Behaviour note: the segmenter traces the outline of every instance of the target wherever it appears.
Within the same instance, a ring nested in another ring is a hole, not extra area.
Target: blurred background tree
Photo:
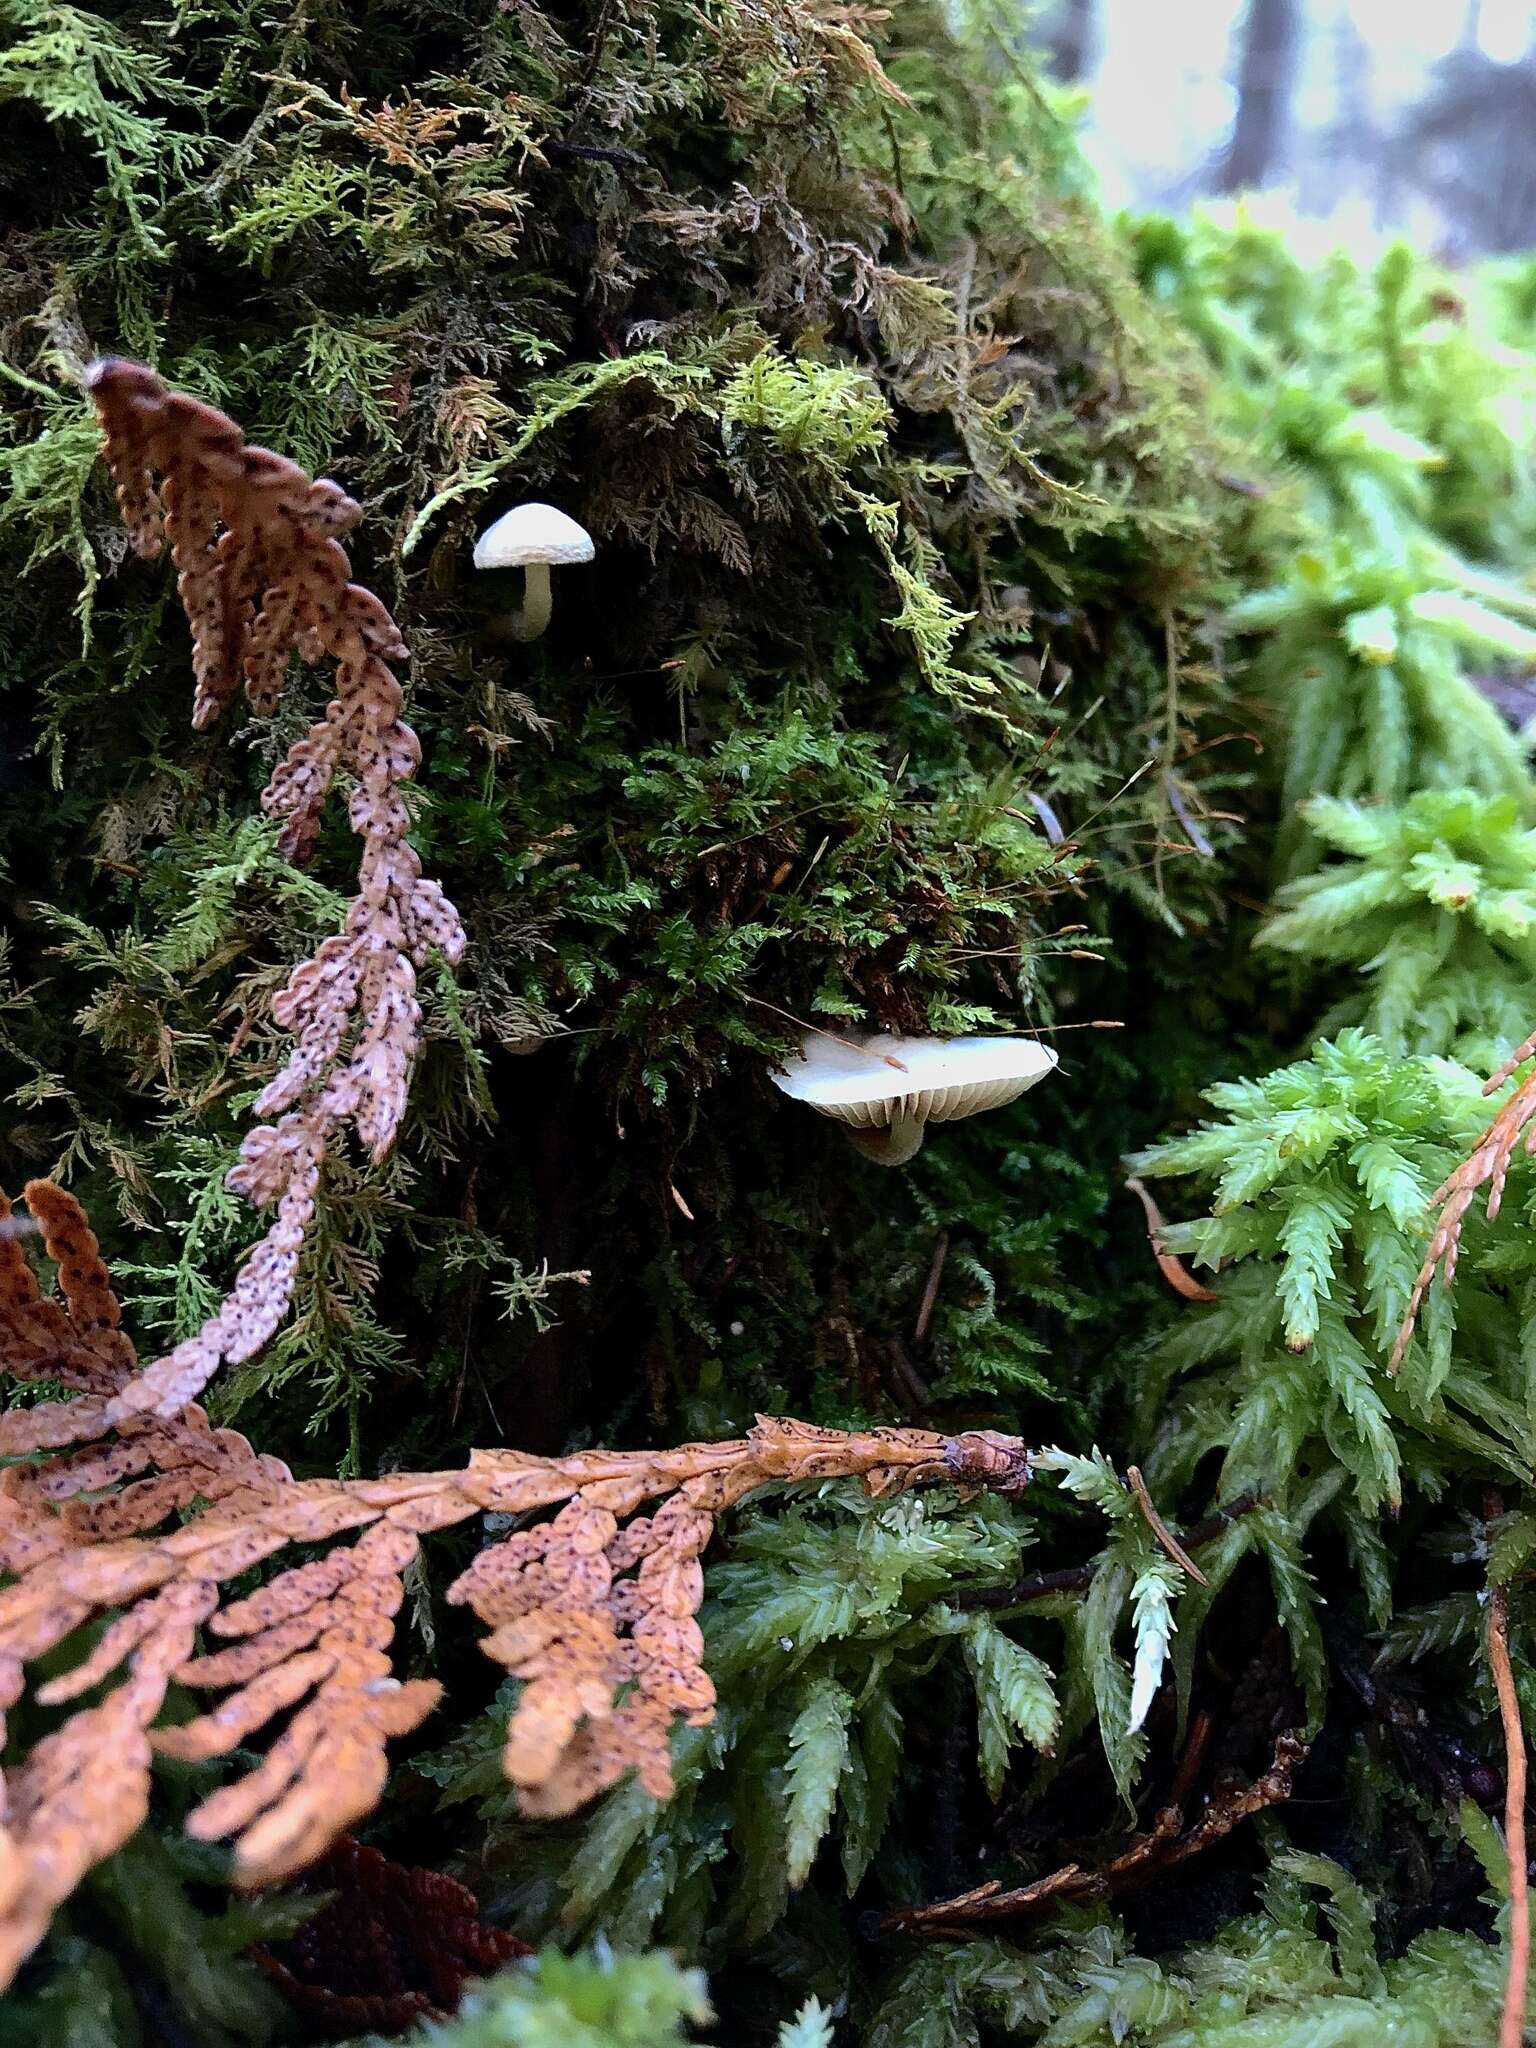
[[[1083,87],[1089,99],[1088,144],[1112,202],[1180,207],[1207,194],[1264,191],[1283,197],[1302,217],[1326,222],[1331,239],[1402,229],[1445,256],[1464,258],[1528,246],[1536,212],[1536,8],[1517,0],[1244,0],[1183,0],[1175,23],[1140,0],[1056,0],[1038,11],[1032,37],[1054,76]]]

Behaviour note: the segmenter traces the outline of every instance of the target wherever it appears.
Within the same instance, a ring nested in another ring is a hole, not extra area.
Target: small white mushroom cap
[[[527,643],[540,637],[549,623],[552,606],[550,568],[591,562],[595,545],[586,530],[559,509],[535,501],[515,507],[492,524],[476,541],[473,558],[476,569],[523,568],[526,577],[522,609],[501,622],[514,639]]]
[[[594,556],[594,544],[588,532],[565,513],[547,504],[532,502],[515,507],[493,523],[476,541],[472,560],[476,569],[527,567],[531,564],[559,566],[590,562]]]
[[[932,1039],[879,1034],[837,1035],[807,1033],[800,1054],[772,1079],[782,1092],[849,1126],[850,1140],[868,1157],[890,1165],[905,1163],[920,1149],[927,1123],[955,1120],[1012,1102],[1058,1066],[1058,1054],[1032,1037],[1002,1036]]]

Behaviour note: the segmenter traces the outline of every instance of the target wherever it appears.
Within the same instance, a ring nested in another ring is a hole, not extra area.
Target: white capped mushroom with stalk
[[[920,1150],[928,1123],[956,1120],[1012,1102],[1057,1067],[1059,1055],[1033,1038],[1020,1036],[925,1038],[880,1034],[839,1034],[807,1032],[800,1053],[772,1078],[782,1092],[847,1125],[849,1139],[863,1155],[889,1167],[906,1163]]]
[[[514,639],[526,642],[540,637],[549,623],[552,606],[550,567],[587,563],[594,558],[594,544],[587,531],[565,513],[547,504],[532,502],[512,508],[479,536],[472,557],[476,570],[523,567],[526,575],[523,608],[504,623]]]

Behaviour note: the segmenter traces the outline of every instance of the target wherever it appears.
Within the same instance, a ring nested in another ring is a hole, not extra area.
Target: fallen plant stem
[[[1134,1889],[1197,1855],[1230,1833],[1241,1821],[1290,1798],[1293,1773],[1309,1751],[1298,1731],[1286,1731],[1277,1738],[1271,1767],[1250,1786],[1224,1792],[1210,1802],[1199,1820],[1186,1829],[1180,1806],[1171,1802],[1158,1813],[1150,1830],[1136,1836],[1122,1853],[1094,1871],[1071,1863],[1026,1886],[1004,1890],[997,1880],[952,1898],[888,1913],[879,1921],[880,1932],[922,1937],[972,1938],[994,1923],[1027,1917],[1063,1903],[1091,1901]]]
[[[1507,1587],[1498,1583],[1490,1588],[1487,1639],[1488,1656],[1498,1701],[1506,1754],[1505,1841],[1509,1880],[1510,1923],[1508,1968],[1498,2048],[1522,2048],[1530,1963],[1530,1924],[1525,1814],[1527,1782],[1527,1753],[1510,1655]]]
[[[1161,1517],[1152,1500],[1144,1478],[1138,1466],[1132,1465],[1127,1468],[1128,1483],[1142,1513],[1155,1538],[1171,1559],[1201,1586],[1209,1585],[1207,1577],[1197,1566]]]
[[[1167,1804],[1182,1809],[1192,1794],[1207,1752],[1215,1724],[1210,1710],[1202,1708],[1193,1717],[1185,1747],[1170,1790]]]
[[[941,1229],[937,1237],[925,1288],[913,1331],[913,1342],[921,1344],[927,1335],[949,1249],[949,1232]]]
[[[1029,1576],[1001,1587],[963,1587],[944,1596],[946,1605],[958,1611],[994,1610],[1006,1611],[1055,1594],[1086,1592],[1096,1576],[1097,1566],[1086,1564]],[[1179,1540],[1186,1551],[1196,1550],[1220,1536],[1229,1525],[1261,1506],[1261,1496],[1245,1493],[1189,1528]]]
[[[888,1341],[888,1352],[894,1377],[907,1400],[920,1412],[930,1408],[932,1401],[931,1389],[916,1368],[900,1339],[893,1335]]]

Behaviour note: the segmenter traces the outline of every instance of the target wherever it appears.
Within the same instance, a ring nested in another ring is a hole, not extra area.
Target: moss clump
[[[411,715],[426,740],[419,836],[476,937],[467,973],[428,989],[431,1048],[402,1158],[383,1175],[333,1174],[295,1332],[228,1397],[280,1386],[319,1460],[413,1454],[501,1426],[508,1398],[540,1441],[623,1427],[643,1383],[652,1431],[814,1398],[828,1415],[882,1407],[880,1335],[947,1200],[897,1197],[900,1273],[889,1288],[860,1240],[893,1213],[889,1185],[867,1207],[830,1136],[770,1106],[765,1069],[804,1021],[950,1030],[1118,1013],[1086,953],[1207,927],[1220,908],[1205,844],[1230,753],[1184,758],[1221,702],[1200,646],[1232,507],[1182,344],[1147,308],[1082,194],[1069,129],[979,10],[960,46],[927,10],[860,27],[798,5],[303,8],[273,40],[262,10],[223,0],[154,28],[132,7],[71,10],[7,0],[5,183],[14,217],[7,311],[9,538],[28,572],[0,646],[16,788],[4,847],[20,918],[10,972],[36,1001],[7,1019],[26,1084],[3,1141],[16,1166],[66,1162],[131,1268],[151,1323],[182,1333],[250,1225],[219,1187],[238,1119],[273,1058],[261,1005],[282,965],[334,916],[344,828],[296,878],[247,814],[262,772],[305,712],[303,690],[238,748],[185,736],[185,653],[163,579],[125,571],[68,363],[94,347],[131,348],[368,503],[360,572],[386,592],[414,646]],[[935,1364],[955,1389],[1018,1378],[1045,1331],[1088,1309],[1045,1245],[1054,1232],[1009,1218],[975,1252],[969,1328],[942,1319]],[[467,565],[472,529],[529,495],[556,500],[597,536],[597,562],[565,578],[550,635],[526,653],[496,638],[507,592]],[[372,1396],[412,1387],[413,1425]]]
[[[530,1833],[509,1813],[495,1763],[503,1701],[423,1580],[413,1612],[456,1703],[385,1809],[415,1862],[457,1860],[500,1915],[556,1940],[673,1941],[713,1968],[723,2037],[826,2048],[820,2001],[856,2039],[949,2048],[987,2027],[1024,2041],[1307,2039],[1320,2011],[1420,2035],[1488,2009],[1496,1846],[1456,1794],[1487,1796],[1491,1719],[1467,1682],[1479,1577],[1461,1568],[1491,1530],[1506,1575],[1532,1552],[1523,1506],[1484,1498],[1528,1475],[1530,1276],[1518,1236],[1471,1235],[1457,1313],[1436,1306],[1400,1380],[1382,1362],[1416,1264],[1421,1197],[1473,1130],[1479,1060],[1514,1034],[1522,956],[1503,944],[1498,998],[1419,1011],[1409,1064],[1377,946],[1461,962],[1443,895],[1466,838],[1517,881],[1531,797],[1521,751],[1490,712],[1475,663],[1527,653],[1529,601],[1501,572],[1532,537],[1523,371],[1412,262],[1313,277],[1250,223],[1106,228],[1075,156],[1069,114],[1018,62],[1000,13],[905,6],[889,21],[786,0],[302,3],[276,27],[252,0],[201,0],[154,24],[137,7],[0,0],[9,268],[0,296],[5,542],[19,574],[0,632],[11,988],[0,1025],[17,1077],[0,1124],[0,1177],[62,1164],[91,1203],[146,1337],[195,1325],[253,1229],[221,1179],[276,1050],[264,1004],[288,963],[333,925],[351,854],[336,820],[301,875],[253,815],[252,795],[314,701],[206,740],[189,735],[184,633],[166,577],[126,566],[71,367],[96,348],[128,348],[367,502],[356,562],[404,623],[424,759],[415,834],[474,935],[465,972],[426,981],[429,1037],[406,1142],[387,1168],[332,1167],[291,1331],[217,1395],[268,1448],[315,1472],[446,1462],[501,1436],[536,1449],[716,1433],[764,1410],[999,1426],[1073,1442],[1024,1510],[821,1497],[741,1522],[707,1610],[723,1713],[681,1756],[674,1807],[622,1787],[587,1824]],[[1287,1720],[1319,1734],[1297,1857],[1242,1841],[1128,1919],[1054,1922],[1033,1948],[936,1950],[909,1972],[861,1934],[862,1912],[1001,1876],[1013,1883],[1124,1838],[1126,1791],[1157,1802],[1176,1785],[1185,1709],[1220,1722],[1216,1769],[1255,1774]],[[802,1024],[1075,1029],[1102,1017],[1132,1030],[1069,1038],[1051,1086],[882,1176],[766,1084]],[[1304,880],[1269,933],[1298,957],[1377,974],[1361,1034],[1289,1059],[1321,1005],[1225,927],[1272,870],[1305,878],[1351,799],[1380,799],[1370,931]],[[1273,1068],[1217,1097],[1230,1122],[1142,1161],[1221,1183],[1215,1212],[1168,1242],[1240,1266],[1165,1337],[1140,1221],[1111,1201],[1123,1156],[1193,1109],[1197,1085]],[[202,2010],[138,1918],[85,1905],[16,1996],[26,2018],[76,1969],[112,2042]],[[579,2004],[664,2040],[702,2008],[696,1982],[653,1957],[615,1975],[582,1963],[489,1991],[460,2038],[541,2038]],[[517,650],[496,629],[513,589],[469,569],[471,533],[522,497],[554,500],[596,535],[596,562],[563,577],[547,638]],[[1244,1493],[1192,1589],[1165,1558],[1094,1434],[1189,1522]],[[270,2022],[219,1930],[178,1919],[219,1964],[220,2025],[255,2041]],[[1431,1657],[1455,1705],[1417,1751],[1397,1740],[1415,1696],[1377,1657]],[[1221,616],[1253,637],[1259,660],[1229,682]],[[1334,800],[1272,836],[1277,798]],[[1047,1579],[1009,1604],[1029,1544]],[[190,1914],[210,1870],[166,1879]]]

